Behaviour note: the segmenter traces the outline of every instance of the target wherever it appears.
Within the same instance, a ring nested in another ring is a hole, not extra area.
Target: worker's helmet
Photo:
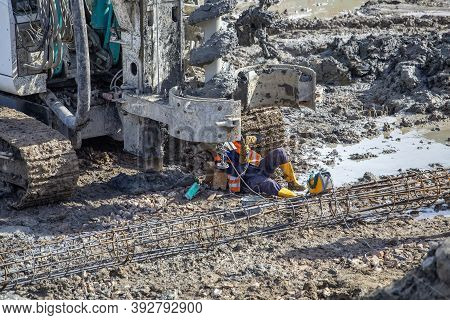
[[[331,190],[333,187],[332,178],[331,180],[331,175],[328,171],[322,170],[317,171],[319,172],[312,172],[309,177],[307,183],[309,191],[309,193],[314,194],[320,194],[327,191]]]

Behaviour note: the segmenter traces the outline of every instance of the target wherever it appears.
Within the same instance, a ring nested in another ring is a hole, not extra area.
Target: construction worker
[[[241,179],[243,179],[247,187],[258,193],[286,198],[294,197],[298,194],[291,190],[304,190],[304,188],[297,180],[291,163],[286,152],[283,148],[278,148],[271,151],[263,158],[260,154],[250,149],[250,145],[256,142],[256,137],[251,136],[243,139],[243,143],[236,141],[224,144],[227,149],[226,156],[229,167],[227,168],[228,180],[228,187],[231,192],[240,192],[242,186]],[[278,167],[283,171],[284,177],[288,184],[288,188],[284,188],[271,177]]]

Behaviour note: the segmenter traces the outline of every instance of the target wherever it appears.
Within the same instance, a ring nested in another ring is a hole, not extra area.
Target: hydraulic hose
[[[76,129],[81,125],[85,124],[88,119],[88,113],[90,109],[91,88],[90,71],[90,64],[88,42],[87,28],[84,5],[84,0],[71,0],[74,33],[76,52],[77,74],[76,78],[77,86],[77,107],[75,124],[75,128],[71,129]]]

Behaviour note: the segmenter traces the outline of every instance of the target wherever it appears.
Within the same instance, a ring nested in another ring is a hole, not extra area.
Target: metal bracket
[[[138,117],[155,120],[167,124],[169,133],[172,136],[185,141],[208,143],[220,143],[239,139],[241,126],[240,119],[241,106],[239,101],[223,99],[218,99],[202,98],[182,95],[178,88],[174,86],[169,93],[169,102],[161,98],[163,97],[152,95],[142,95],[124,92],[123,97],[126,102],[122,106],[123,110]],[[126,127],[123,134],[127,134]]]
[[[312,69],[296,65],[280,64],[282,65],[259,65],[243,68],[236,71],[236,75],[239,80],[239,84],[238,89],[235,95],[235,99],[241,100],[244,109],[250,109],[263,107],[282,106],[306,106],[315,109],[316,105],[316,74]]]

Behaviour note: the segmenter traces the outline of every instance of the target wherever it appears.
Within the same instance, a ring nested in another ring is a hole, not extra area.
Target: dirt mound
[[[364,15],[346,14],[329,20],[319,19],[312,19],[304,18],[288,21],[287,29],[308,30],[329,30],[337,28],[358,28],[356,29],[363,28],[367,29],[372,28],[378,29],[403,28],[433,28],[438,29],[449,24],[448,18],[441,16],[427,16],[423,17],[409,16],[370,16]],[[281,30],[274,30],[273,33],[281,32]]]
[[[450,299],[450,238],[448,238],[439,245],[432,247],[420,266],[408,274],[400,280],[374,294],[373,298],[378,299]]]
[[[450,85],[450,62],[448,58],[450,51],[450,33],[441,33],[404,35],[390,34],[382,36],[367,35],[363,36],[353,36],[349,39],[339,36],[329,41],[325,48],[313,55],[304,55],[300,52],[293,52],[293,46],[281,45],[280,49],[295,57],[295,63],[309,67],[315,70],[317,74],[317,83],[325,85],[349,85],[356,82],[366,83],[367,89],[358,97],[368,109],[387,110],[391,115],[401,111],[422,114],[440,113],[442,118],[449,115],[449,98],[448,89]],[[317,49],[324,45],[319,43]]]
[[[450,33],[441,34],[433,34],[422,36],[415,36],[392,39],[396,44],[393,48],[389,45],[384,49],[385,54],[379,58],[377,50],[374,51],[372,66],[381,68],[370,74],[377,76],[378,81],[367,91],[364,100],[373,104],[386,108],[392,113],[403,111],[414,113],[431,113],[437,111],[449,115],[448,100],[448,89],[450,85],[450,62],[448,58],[450,51]],[[374,42],[370,47],[377,46]]]

